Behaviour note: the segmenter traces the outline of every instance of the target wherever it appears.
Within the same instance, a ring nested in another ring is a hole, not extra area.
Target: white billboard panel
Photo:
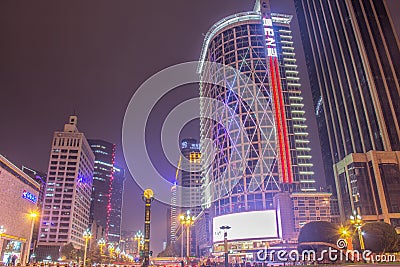
[[[265,210],[263,211],[258,211],[246,212],[224,215],[213,218],[213,242],[220,242],[224,240],[224,230],[220,229],[221,226],[228,226],[232,227],[227,231],[228,236],[228,240],[242,240],[247,239],[270,238],[278,238],[278,229],[276,211],[274,210]]]

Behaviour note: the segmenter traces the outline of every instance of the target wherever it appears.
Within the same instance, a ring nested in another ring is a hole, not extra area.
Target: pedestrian
[[[14,254],[11,259],[11,262],[12,266],[15,266],[17,258],[18,258],[17,255]]]

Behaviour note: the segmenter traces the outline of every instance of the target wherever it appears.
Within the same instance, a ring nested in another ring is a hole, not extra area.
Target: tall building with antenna
[[[53,260],[58,259],[60,247],[65,245],[71,243],[78,248],[83,248],[85,244],[82,234],[87,228],[89,224],[90,207],[93,178],[94,163],[95,157],[84,134],[77,130],[77,116],[69,116],[69,122],[65,124],[63,131],[56,131],[53,137],[48,169],[47,176],[47,183],[40,222],[38,245],[36,252],[38,260],[43,260],[49,257]]]
[[[285,213],[288,217],[282,220],[293,222],[283,230],[296,233],[306,222],[314,220],[330,220],[329,201],[330,194],[317,192],[312,163],[301,87],[290,25],[293,16],[270,12],[269,1],[257,1],[254,11],[239,13],[225,18],[214,24],[206,34],[202,49],[198,71],[202,81],[200,85],[201,143],[202,162],[206,165],[202,174],[202,208],[209,208],[214,219],[214,243],[221,241],[221,230],[215,228],[217,222],[230,218],[232,224],[253,215],[265,223],[268,218],[276,218],[275,210],[277,206],[292,210],[291,214]],[[238,233],[238,239],[266,238],[264,239],[283,238],[283,233],[249,233],[244,237]],[[304,206],[304,200],[309,204],[310,210],[295,205]],[[314,200],[309,203],[308,198]]]

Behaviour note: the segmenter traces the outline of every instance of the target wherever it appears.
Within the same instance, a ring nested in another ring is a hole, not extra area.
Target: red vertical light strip
[[[271,19],[269,13],[268,13],[263,16],[264,30],[266,41],[267,51],[267,55],[269,59],[269,68],[274,105],[275,109],[276,125],[278,137],[279,149],[279,154],[282,172],[283,183],[292,183],[293,181],[291,166],[290,147],[289,143],[285,110],[282,87],[281,84],[277,54],[273,28]]]
[[[110,181],[108,195],[107,215],[106,226],[105,237],[106,235],[106,240],[108,243],[108,239],[110,224],[111,210],[112,202],[111,204],[112,192],[114,176],[114,169],[115,151],[115,144],[113,144],[112,155],[111,164],[112,162]]]
[[[282,123],[285,152],[287,166],[288,180],[289,183],[292,183],[293,181],[291,166],[290,146],[289,145],[287,126],[284,102],[283,99],[283,93],[281,85],[279,70],[279,67],[278,62],[276,57],[274,61],[275,69],[275,73],[277,77],[277,81],[278,89],[279,100]]]
[[[283,177],[283,182],[286,183],[288,182],[285,169],[285,155],[283,145],[282,134],[283,136],[282,129],[279,100],[279,96],[277,91],[276,80],[273,61],[272,57],[270,57],[269,60],[269,65],[273,95],[273,99],[275,107],[275,113],[277,130],[278,138],[279,150],[279,154]]]

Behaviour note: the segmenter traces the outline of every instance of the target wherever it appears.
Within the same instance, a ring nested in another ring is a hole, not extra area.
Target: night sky
[[[249,0],[155,1],[122,0],[116,1],[93,0],[83,1],[72,0],[64,1],[43,0],[29,1],[1,0],[0,5],[0,87],[1,91],[0,104],[0,153],[19,166],[23,165],[46,172],[53,132],[62,129],[69,115],[75,113],[78,117],[78,129],[91,139],[103,139],[117,144],[117,164],[125,166],[121,146],[121,127],[126,107],[135,91],[147,78],[166,67],[188,61],[198,60],[204,35],[215,22],[234,13],[252,10],[254,2]],[[149,123],[150,131],[148,138],[151,157],[158,160],[158,168],[167,179],[175,176],[175,170],[161,157],[160,138],[161,124],[168,111],[183,100],[198,96],[198,84],[179,87],[159,102]],[[292,24],[296,51],[301,75],[314,158],[316,180],[323,176],[319,146],[310,94],[307,85],[308,81],[296,17]],[[144,211],[140,197],[141,191],[128,173],[125,188],[122,230],[137,230],[143,228]],[[166,206],[156,202],[153,207],[151,248],[158,253],[166,236]],[[272,11],[296,15],[292,0],[271,0]],[[199,137],[198,121],[186,126],[180,137]],[[400,10],[400,1],[388,0],[392,13],[397,15]],[[400,30],[400,17],[394,16],[395,27]]]

